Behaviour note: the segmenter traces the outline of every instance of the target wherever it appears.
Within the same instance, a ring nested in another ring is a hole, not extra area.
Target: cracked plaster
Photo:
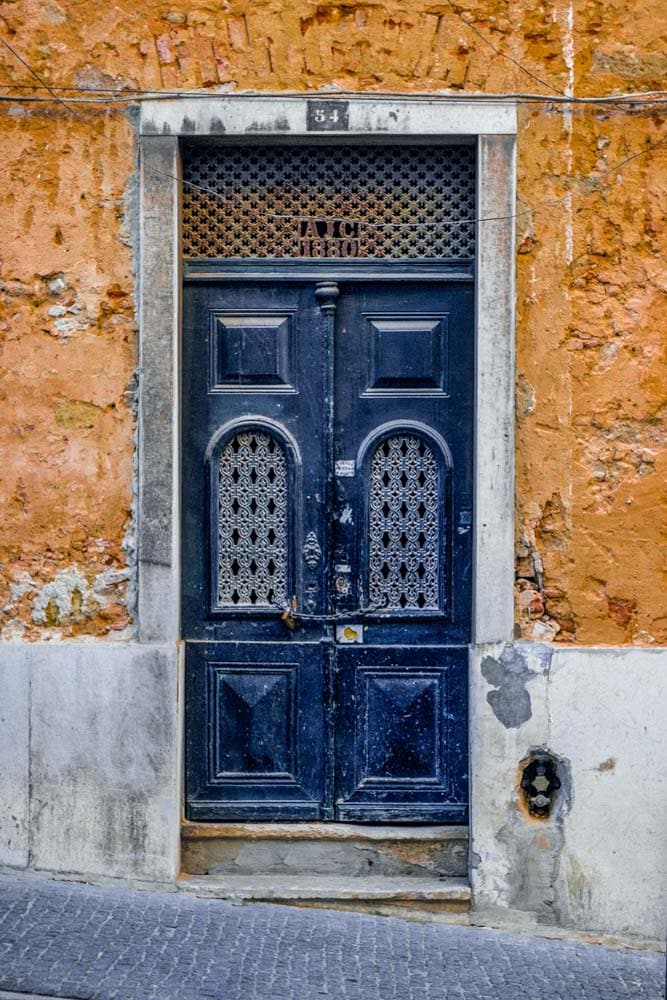
[[[655,114],[631,115],[621,109],[595,116],[543,105],[521,109],[518,139],[517,344],[520,379],[517,448],[517,626],[524,638],[565,643],[659,644],[667,641],[655,501],[667,460],[664,362],[659,341],[667,319],[665,149],[635,159],[608,177],[615,163],[660,139],[660,120]],[[81,122],[61,107],[3,104],[0,137],[8,181],[0,198],[5,239],[0,281],[4,396],[0,583],[8,592],[14,569],[25,569],[45,586],[73,562],[84,564],[86,576],[128,565],[123,539],[132,515],[133,373],[136,361],[135,279],[131,250],[137,203],[127,196],[134,182],[136,139],[125,111],[85,106]],[[493,53],[450,7],[428,3],[287,4],[276,0],[197,9],[188,4],[134,6],[126,0],[106,9],[66,2],[41,6],[30,3],[4,5],[2,26],[36,70],[60,85],[267,91],[470,92],[526,89],[527,81],[514,64]],[[665,15],[659,0],[645,0],[628,21],[626,3],[579,0],[561,7],[523,3],[460,11],[488,38],[554,87],[586,95],[634,87],[660,88],[664,61],[655,27]],[[107,619],[93,616],[68,634],[105,635],[128,624],[134,598]],[[4,50],[0,58],[5,80],[24,83],[24,69]],[[48,625],[33,621],[27,604],[13,616],[33,639]],[[540,557],[544,572],[524,574],[526,548]],[[631,613],[616,613],[620,601]]]

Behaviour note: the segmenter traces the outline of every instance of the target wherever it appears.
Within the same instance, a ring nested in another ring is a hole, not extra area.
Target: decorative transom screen
[[[475,254],[475,154],[472,146],[251,146],[191,145],[183,151],[183,250],[185,257],[266,258],[340,257],[379,258],[469,258]]]
[[[224,447],[219,458],[217,508],[218,521],[217,556],[217,601],[219,608],[284,606],[287,595],[287,577],[288,483],[286,458],[282,448],[270,434],[255,431],[237,433]]]
[[[378,447],[372,458],[369,489],[369,603],[391,610],[438,610],[440,606],[439,590],[442,516],[438,464],[431,448],[419,437],[401,434],[389,438]]]

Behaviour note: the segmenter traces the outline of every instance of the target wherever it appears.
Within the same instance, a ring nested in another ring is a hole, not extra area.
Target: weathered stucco
[[[0,772],[0,864],[92,876],[173,882],[177,871],[180,809],[180,720],[176,709],[178,686],[178,652],[172,644],[39,642],[0,644],[0,752],[3,766]]]
[[[667,642],[659,512],[667,462],[665,385],[667,146],[607,173],[617,162],[667,138],[661,110],[522,105],[518,138],[517,277],[518,425],[517,472],[517,618],[521,635],[543,641],[646,644]],[[0,559],[2,632],[5,638],[121,634],[131,626],[133,397],[136,344],[131,226],[137,221],[128,207],[136,156],[135,135],[125,106],[76,105],[77,119],[60,105],[10,102],[0,104],[4,183],[0,199],[3,239],[0,273],[3,408]],[[629,18],[624,0],[533,4],[527,0],[343,3],[274,0],[157,4],[25,0],[2,5],[0,32],[52,86],[93,88],[306,90],[330,87],[380,91],[556,91],[586,95],[661,88],[665,79],[667,20],[661,0],[641,0]],[[6,49],[1,51],[2,80],[31,87],[37,83]],[[522,63],[544,86],[490,47]]]
[[[481,647],[473,655],[471,714],[472,765],[471,770],[471,877],[475,907],[483,921],[571,927],[665,942],[667,863],[664,833],[667,822],[667,782],[663,770],[667,676],[661,650],[556,647],[529,642]],[[548,816],[541,818],[530,814],[520,787],[522,764],[535,751],[553,755],[561,782]],[[496,682],[509,674],[522,679],[531,709],[520,718],[508,718],[492,698]]]
[[[51,107],[3,105],[3,125],[0,136],[5,175],[1,196],[2,256],[0,267],[1,397],[0,447],[4,456],[0,474],[1,519],[0,549],[1,625],[3,638],[121,633],[130,622],[127,605],[130,509],[132,500],[133,380],[136,354],[132,262],[125,216],[125,197],[134,163],[132,131],[124,117],[99,115],[90,123],[79,122]]]

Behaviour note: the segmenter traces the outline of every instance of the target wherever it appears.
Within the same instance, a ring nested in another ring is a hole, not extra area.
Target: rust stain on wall
[[[615,163],[667,138],[667,116],[658,110],[632,114],[622,108],[583,110],[547,105],[520,108],[518,141],[517,336],[519,379],[517,422],[517,628],[525,638],[586,643],[667,643],[667,615],[664,610],[664,541],[660,535],[661,488],[667,472],[665,330],[667,326],[667,151],[664,147],[613,170]],[[126,539],[131,522],[133,439],[132,385],[136,359],[134,277],[124,196],[135,166],[136,138],[123,109],[80,104],[80,122],[59,105],[9,103],[0,106],[0,143],[6,172],[0,202],[4,238],[0,263],[2,445],[0,547],[1,621],[4,637],[122,633],[130,624],[127,595],[132,566]],[[8,2],[0,15],[0,31],[51,85],[93,88],[315,90],[324,86],[369,91],[574,91],[580,96],[665,86],[663,0],[642,0],[629,18],[624,0],[547,3],[447,0],[318,2],[275,0],[101,5],[62,0]],[[2,51],[2,81],[33,85],[25,70]],[[466,19],[497,48],[547,83],[546,88],[482,42]]]

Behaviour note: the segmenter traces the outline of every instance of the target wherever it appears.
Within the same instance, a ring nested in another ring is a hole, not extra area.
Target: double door
[[[462,822],[467,817],[467,654],[471,611],[473,310],[471,282],[286,280],[198,281],[186,286],[184,300],[182,464],[182,615],[186,652],[186,806],[189,818],[211,820],[337,820],[360,822]]]

